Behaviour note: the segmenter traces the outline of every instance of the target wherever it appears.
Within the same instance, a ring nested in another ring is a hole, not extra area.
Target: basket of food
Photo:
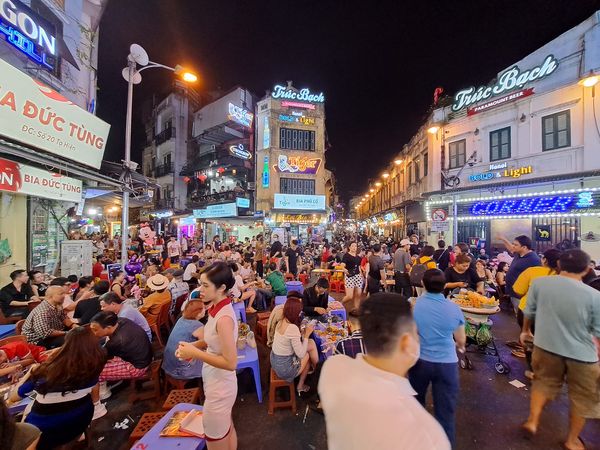
[[[493,315],[500,311],[499,303],[497,299],[494,297],[489,298],[476,292],[463,289],[461,289],[458,293],[454,294],[449,299],[459,306],[467,318],[479,323],[488,321],[488,315]]]

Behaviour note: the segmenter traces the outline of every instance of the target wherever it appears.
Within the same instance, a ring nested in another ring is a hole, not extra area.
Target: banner
[[[195,218],[212,218],[233,217],[237,216],[237,208],[236,203],[227,203],[225,204],[210,205],[205,209],[193,210],[193,214]]]
[[[306,174],[315,174],[317,173],[322,161],[320,158],[310,158],[302,156],[296,156],[278,155],[278,163],[274,167],[277,172],[283,173]]]
[[[307,195],[285,194],[280,194],[278,193],[274,195],[274,209],[303,210],[325,211],[326,207],[326,197],[323,195]]]
[[[51,199],[79,203],[82,198],[82,181],[59,174],[46,171],[5,159],[0,159],[0,191],[29,195]]]
[[[22,142],[28,145],[95,168],[100,168],[110,128],[110,125],[79,107],[49,87],[33,79],[24,73],[0,59],[0,135]]]

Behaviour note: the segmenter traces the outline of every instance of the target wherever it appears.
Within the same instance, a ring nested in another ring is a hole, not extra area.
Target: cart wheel
[[[511,369],[509,365],[504,362],[502,362],[502,363],[504,370],[504,374],[508,375],[511,371]]]
[[[461,368],[463,369],[467,369],[467,362],[463,359],[462,358],[459,362]]]
[[[497,362],[495,365],[495,369],[498,374],[501,374],[508,373],[506,369],[508,368],[510,370],[506,365],[500,362]]]

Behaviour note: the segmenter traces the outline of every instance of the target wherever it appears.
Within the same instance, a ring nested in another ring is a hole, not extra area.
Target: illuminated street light
[[[379,187],[383,184],[381,182],[377,182],[374,184],[378,187]]]
[[[598,76],[589,76],[579,81],[579,84],[585,87],[592,87],[596,85],[600,79]]]
[[[179,76],[185,81],[189,83],[193,83],[197,81],[198,80],[198,76],[192,72],[189,71],[185,69],[180,65],[176,65],[174,69],[173,70],[175,74]]]
[[[427,129],[427,132],[432,135],[437,133],[439,129],[439,126],[431,126],[431,127]]]
[[[386,179],[390,176],[389,173],[385,172],[382,174],[382,176],[385,180]]]
[[[398,166],[398,165],[402,164],[403,160],[401,159],[396,159],[395,161],[394,159],[394,164]]]
[[[372,187],[370,190],[371,193],[374,193],[375,191],[374,187],[373,189]]]

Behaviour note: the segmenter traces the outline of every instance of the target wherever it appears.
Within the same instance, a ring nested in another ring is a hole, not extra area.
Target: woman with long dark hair
[[[106,361],[106,354],[89,328],[85,327],[77,327],[68,332],[63,345],[44,363],[31,369],[12,393],[11,402],[19,401],[33,391],[37,392],[37,396],[25,421],[43,431],[37,449],[48,449],[68,443],[80,436],[91,423],[94,413],[94,400],[98,401],[98,390],[94,389]]]
[[[204,328],[197,331],[198,341],[194,343],[180,341],[175,355],[181,359],[195,359],[203,361],[202,375],[205,397],[203,411],[204,429],[209,450],[235,450],[237,446],[237,435],[232,419],[232,410],[237,394],[237,379],[235,370],[237,366],[237,352],[236,345],[238,334],[237,317],[227,293],[234,285],[233,273],[228,265],[218,261],[201,274],[199,291],[201,300],[208,312],[208,320]]]
[[[347,250],[342,259],[342,264],[345,271],[345,277],[344,281],[345,289],[345,295],[341,302],[344,303],[347,301],[353,301],[353,309],[358,309],[360,303],[360,299],[363,286],[363,276],[360,269],[362,258],[357,255],[358,248],[356,242],[352,242],[347,245]]]
[[[302,334],[300,329],[301,323],[300,314],[303,308],[302,300],[298,297],[290,294],[284,306],[283,318],[276,328],[270,357],[271,365],[278,377],[289,382],[300,376],[297,388],[299,394],[309,391],[309,387],[305,383],[311,365],[316,366],[319,359],[315,342],[309,338],[315,327],[309,323]]]

